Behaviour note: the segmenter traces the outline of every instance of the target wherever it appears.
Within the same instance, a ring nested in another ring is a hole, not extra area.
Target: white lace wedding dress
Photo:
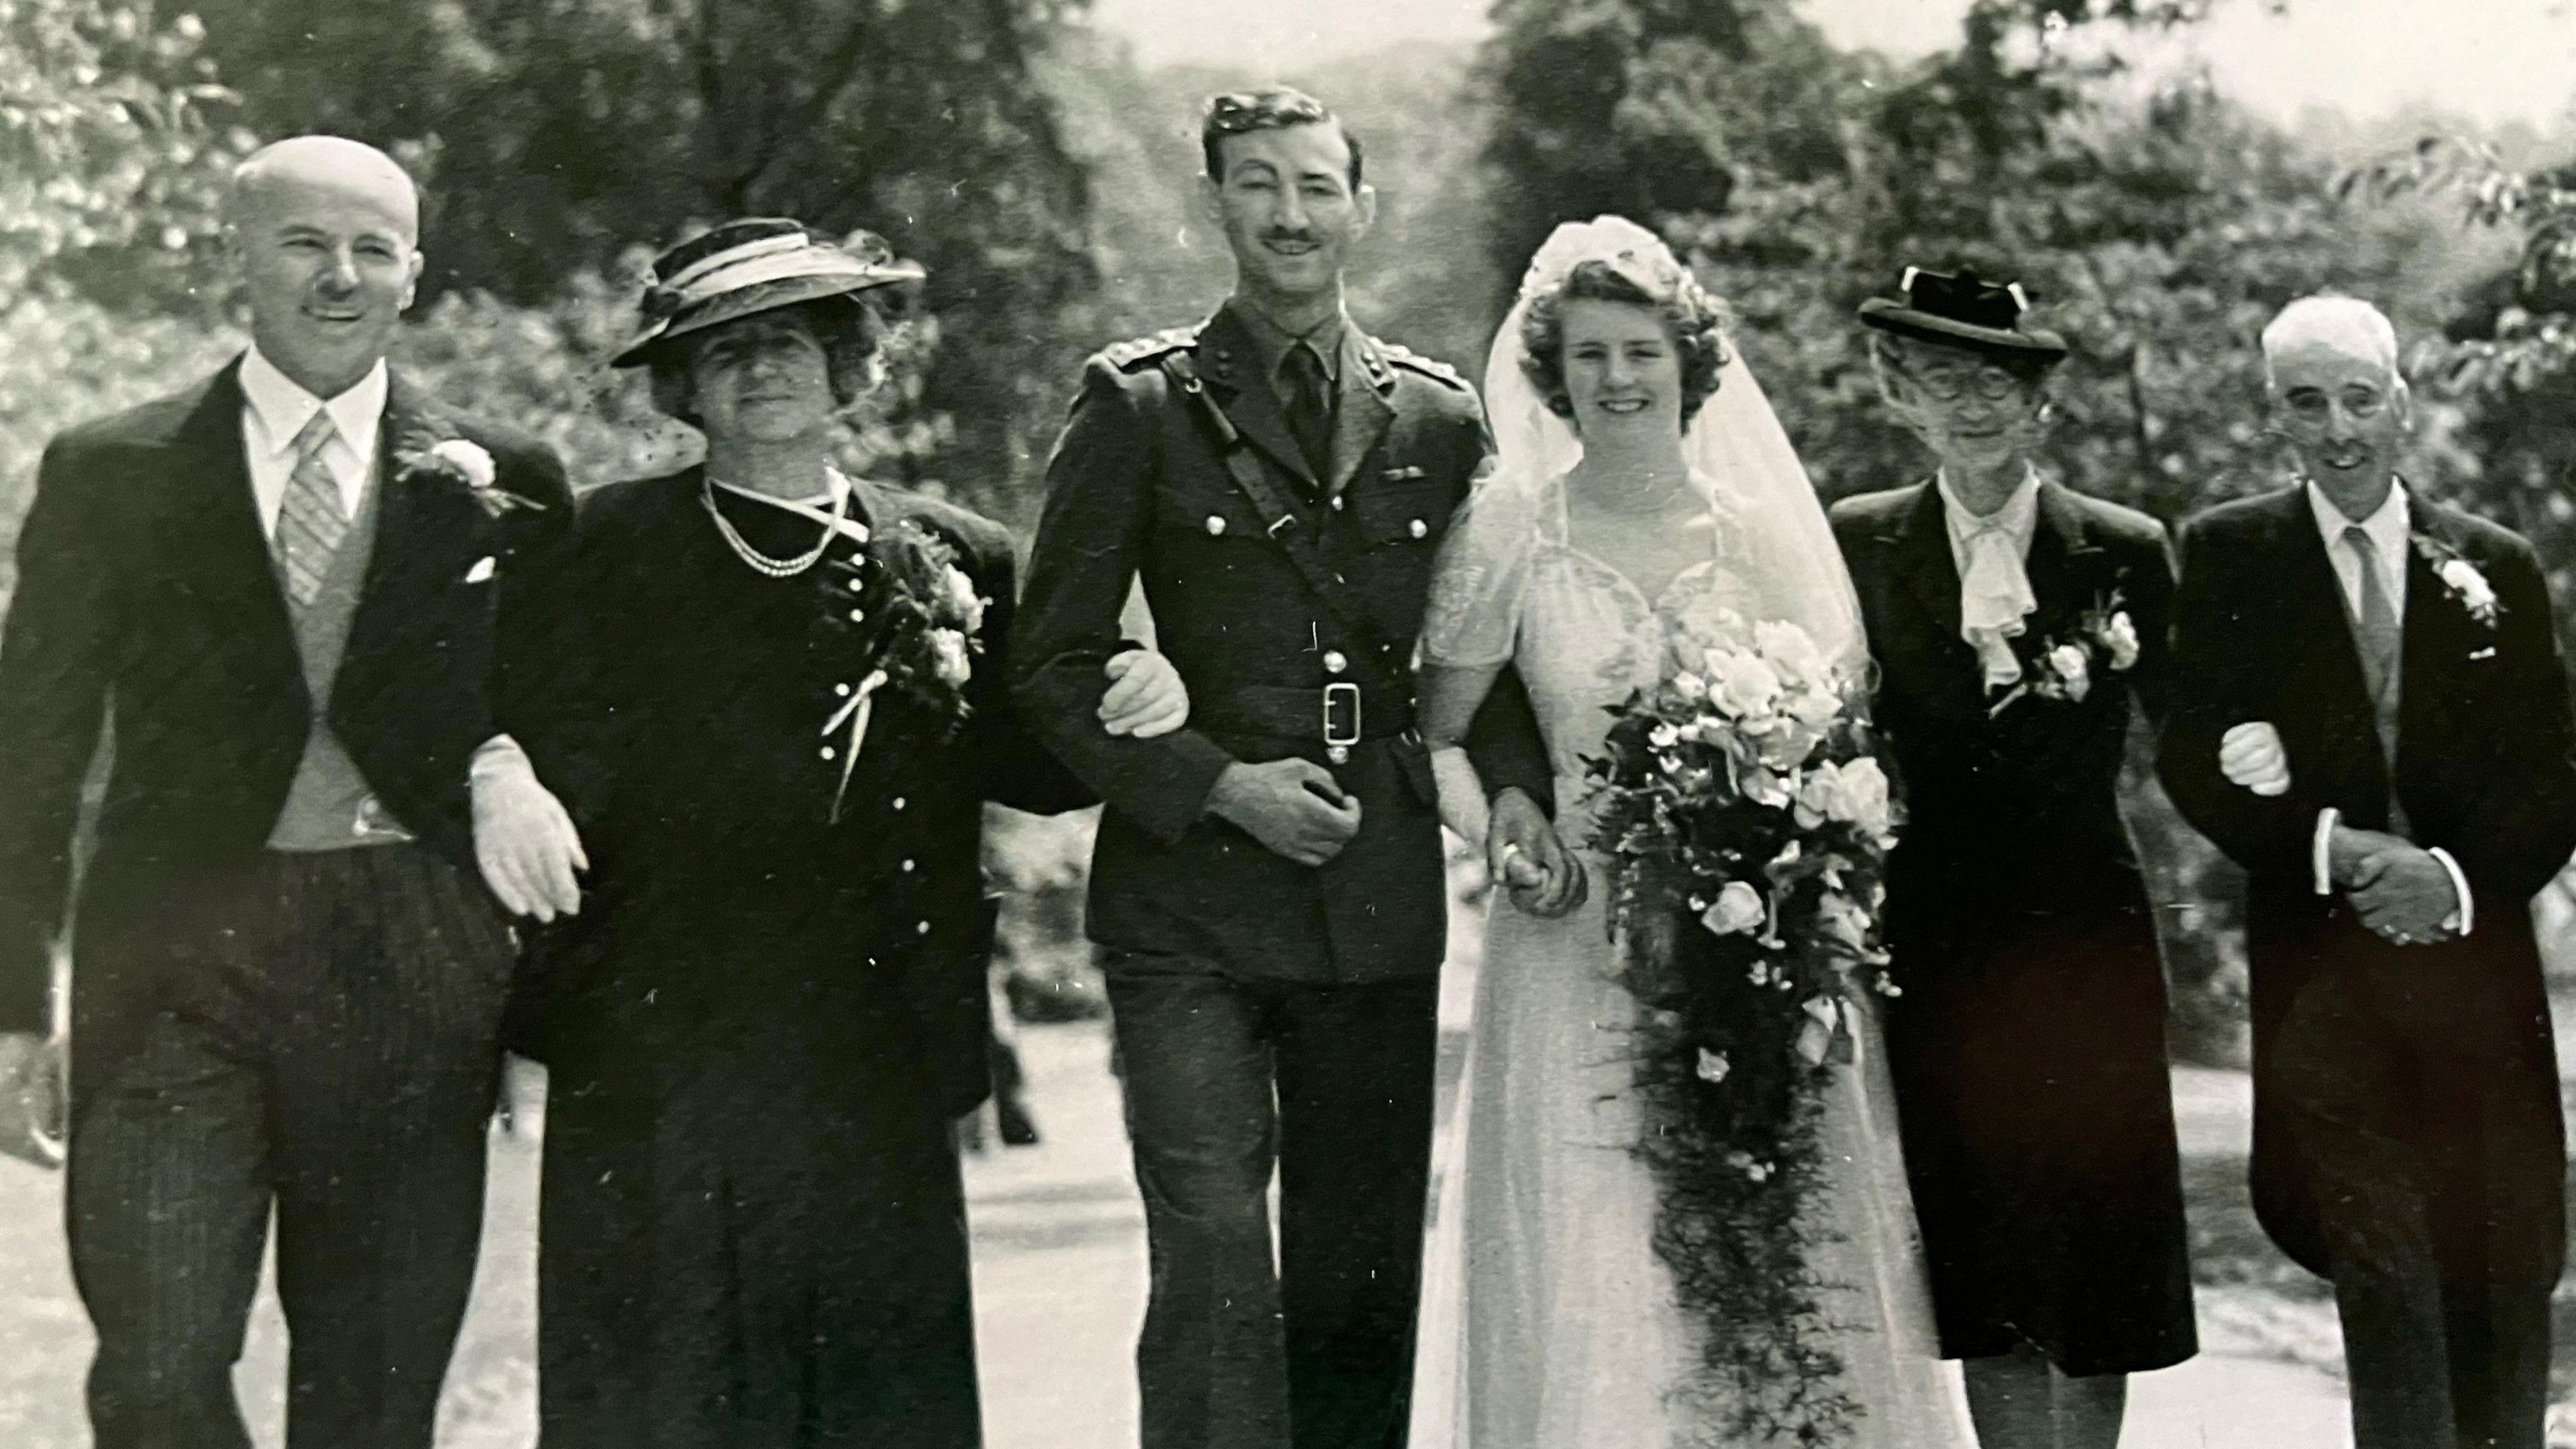
[[[1739,1445],[1716,1425],[1692,1421],[1668,1394],[1695,1361],[1694,1338],[1653,1244],[1657,1190],[1639,1155],[1640,1111],[1628,1061],[1634,1002],[1616,979],[1600,860],[1592,857],[1589,901],[1562,920],[1535,920],[1496,896],[1489,923],[1464,1089],[1442,1161],[1425,1277],[1411,1449],[1664,1449],[1668,1445]],[[1446,540],[1423,636],[1427,663],[1465,667],[1512,662],[1528,688],[1557,773],[1558,828],[1572,844],[1587,835],[1583,757],[1599,753],[1611,707],[1657,675],[1667,620],[1728,609],[1750,619],[1781,617],[1782,550],[1800,547],[1712,497],[1720,522],[1714,552],[1650,601],[1627,578],[1569,542],[1563,475],[1489,481]],[[1830,1168],[1818,1261],[1848,1396],[1862,1407],[1849,1443],[1864,1449],[1974,1449],[1955,1368],[1937,1360],[1925,1279],[1876,1020],[1863,1009],[1854,1063],[1833,1069],[1822,1136]],[[1460,754],[1442,751],[1443,796],[1473,788]]]

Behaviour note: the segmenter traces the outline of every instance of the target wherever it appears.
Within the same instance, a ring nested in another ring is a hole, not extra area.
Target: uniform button
[[[1205,528],[1210,536],[1221,536],[1226,530],[1226,519],[1220,515],[1209,515],[1205,521]]]
[[[1330,499],[1330,505],[1333,510],[1339,512],[1345,508],[1346,499],[1344,495],[1336,494]]]
[[[848,697],[851,692],[851,686],[847,683],[836,683],[834,687],[834,694],[839,697]]]
[[[1421,539],[1427,537],[1428,529],[1426,521],[1420,518],[1409,520],[1408,529],[1410,536],[1416,539]]]
[[[1348,665],[1348,659],[1341,650],[1327,650],[1323,657],[1323,665],[1327,672],[1336,675],[1343,673]]]
[[[931,924],[926,920],[921,920],[916,923],[916,934],[925,936],[931,932]]]
[[[820,758],[826,761],[834,760],[837,756],[835,748],[827,745],[820,748],[819,752]]]
[[[900,863],[900,870],[905,873],[913,873],[916,868],[916,861],[911,858],[905,858]]]
[[[863,622],[866,616],[864,609],[858,608],[852,608],[847,615],[850,622],[855,623]]]
[[[890,805],[892,810],[899,812],[906,808],[906,801],[904,797],[898,796],[892,798]]]

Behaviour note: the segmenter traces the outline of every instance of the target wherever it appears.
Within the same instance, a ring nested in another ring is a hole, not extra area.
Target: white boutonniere
[[[2481,570],[2471,561],[2446,544],[2422,533],[2415,533],[2409,538],[2417,552],[2426,560],[2446,590],[2480,624],[2490,629],[2496,628],[2502,607],[2494,588]]]
[[[515,509],[543,510],[544,505],[497,486],[497,463],[486,448],[466,438],[448,438],[421,449],[397,454],[397,462],[407,476],[442,478],[462,486],[489,517],[498,518]]]

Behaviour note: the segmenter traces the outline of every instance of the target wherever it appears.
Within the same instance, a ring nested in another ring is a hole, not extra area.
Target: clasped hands
[[[559,800],[538,778],[524,751],[504,737],[497,737],[476,755],[470,775],[473,834],[478,866],[487,885],[509,914],[545,922],[578,914],[580,907],[579,875],[590,864],[576,826]],[[1109,659],[1103,669],[1110,683],[1097,712],[1103,728],[1111,735],[1152,738],[1180,729],[1189,716],[1188,695],[1175,668],[1166,657],[1147,649],[1129,649]]]
[[[2366,928],[2394,944],[2436,943],[2455,936],[2462,906],[2451,872],[2428,850],[2391,833],[2353,827],[2337,821],[2327,841],[2327,882],[2348,898]],[[2293,776],[2277,728],[2266,722],[2248,722],[2229,729],[2220,743],[2220,770],[2230,782],[2268,799],[2287,793]]]
[[[1317,867],[1335,858],[1360,829],[1363,805],[1325,767],[1300,757],[1267,762],[1230,764],[1219,776],[1206,806],[1209,812],[1243,829],[1267,849],[1301,865]],[[1489,871],[1523,912],[1540,917],[1559,917],[1581,903],[1588,889],[1581,862],[1564,848],[1547,816],[1524,790],[1506,787],[1491,802],[1485,846]]]

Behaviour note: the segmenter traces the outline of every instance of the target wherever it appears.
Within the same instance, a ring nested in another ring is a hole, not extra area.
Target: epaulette
[[[1472,386],[1457,370],[1445,363],[1413,352],[1402,346],[1381,340],[1376,344],[1389,363],[1415,372],[1463,392],[1472,392]]]
[[[1117,343],[1103,349],[1100,355],[1111,365],[1121,371],[1132,372],[1153,364],[1169,353],[1195,346],[1204,327],[1203,323],[1168,329],[1151,335]]]

